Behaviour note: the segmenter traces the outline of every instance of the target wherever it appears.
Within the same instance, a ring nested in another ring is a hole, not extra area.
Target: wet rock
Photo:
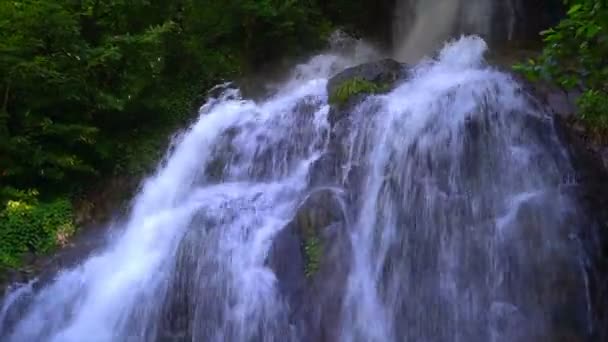
[[[300,208],[293,222],[302,235],[320,235],[323,228],[330,226],[332,224],[343,220],[342,208],[339,202],[336,198],[336,194],[331,190],[327,190],[323,189],[312,193]]]
[[[497,66],[499,70],[508,74],[522,86],[521,90],[529,95],[531,100],[537,105],[562,118],[569,119],[573,118],[578,114],[577,101],[581,94],[579,90],[575,89],[571,90],[567,90],[549,82],[543,81],[531,82],[522,75],[511,70],[504,66]]]
[[[342,298],[349,269],[350,249],[349,239],[345,235],[346,219],[341,201],[335,191],[328,189],[318,189],[310,194],[303,202],[292,221],[276,237],[268,259],[269,266],[274,270],[277,277],[279,290],[289,304],[292,312],[292,321],[298,324],[297,328],[305,341],[334,341],[337,337]]]
[[[584,266],[587,276],[589,295],[591,299],[592,329],[592,338],[596,341],[603,341],[608,340],[608,288],[608,236],[608,199],[606,195],[608,191],[608,172],[603,157],[604,146],[596,144],[586,138],[583,133],[576,129],[573,122],[557,116],[555,122],[557,131],[570,156],[573,167],[573,174],[569,177],[567,190],[585,212],[587,221],[586,227],[577,238],[580,242],[586,254]]]
[[[224,180],[224,172],[232,156],[234,149],[232,144],[235,137],[239,134],[240,130],[236,126],[228,129],[223,133],[218,142],[214,147],[211,153],[213,157],[205,167],[204,176],[205,174],[206,181],[213,183],[218,183]]]
[[[534,93],[553,113],[565,118],[570,118],[578,114],[577,101],[581,94],[581,92],[577,90],[566,90],[546,82],[538,82],[533,84],[534,89]]]
[[[313,272],[309,268],[311,263],[319,262],[323,260],[311,260],[311,252],[307,250],[307,245],[315,241],[320,244],[319,248],[323,249],[323,242],[331,234],[330,230],[345,220],[342,206],[335,193],[329,189],[321,189],[311,193],[301,205],[292,221],[279,234],[275,240],[269,260],[270,265],[276,272],[280,284],[285,294],[301,286],[305,277],[312,277],[317,270]],[[319,257],[322,257],[324,251],[320,251]]]
[[[340,91],[340,88],[353,82],[358,82],[359,84],[353,87],[353,92],[344,103],[335,104],[331,110],[329,116],[329,121],[332,126],[341,119],[348,113],[348,109],[358,103],[370,93],[380,93],[387,92],[394,88],[398,81],[405,77],[407,69],[405,65],[390,59],[385,59],[369,63],[362,64],[345,70],[329,80],[327,86],[327,90],[331,98]]]
[[[274,271],[278,279],[279,290],[285,297],[288,302],[292,304],[298,302],[306,285],[305,267],[304,254],[302,250],[303,239],[296,228],[290,225],[278,234],[274,241],[269,260],[269,265]]]
[[[377,84],[385,84],[392,85],[403,76],[404,65],[392,59],[384,59],[377,61],[363,64],[349,68],[343,71],[330,79],[327,86],[328,93],[332,93],[342,84],[347,81],[358,78]]]

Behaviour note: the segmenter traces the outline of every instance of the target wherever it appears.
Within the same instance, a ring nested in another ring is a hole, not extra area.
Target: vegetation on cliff
[[[1,227],[0,232],[0,265],[14,267],[19,266],[21,256],[29,252],[46,253],[59,246],[64,245],[73,234],[75,229],[72,219],[72,207],[70,202],[63,198],[58,198],[46,203],[39,203],[34,192],[22,193],[18,200],[9,200],[5,208],[0,214]]]
[[[608,25],[608,5],[605,1],[589,0],[564,0],[569,7],[567,15],[558,25],[541,33],[544,37],[544,48],[542,54],[537,58],[516,66],[517,70],[524,72],[528,77],[534,80],[543,79],[556,83],[566,89],[576,88],[582,91],[578,103],[582,118],[592,130],[603,135],[608,131]]]

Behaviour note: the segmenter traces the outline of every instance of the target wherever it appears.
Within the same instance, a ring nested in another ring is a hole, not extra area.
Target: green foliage
[[[305,239],[304,251],[305,255],[305,275],[310,278],[319,271],[322,255],[322,245],[320,239],[316,236],[310,236]]]
[[[569,10],[566,17],[555,27],[541,33],[544,37],[545,47],[540,57],[515,66],[515,70],[520,71],[533,80],[548,79],[567,89],[578,87],[585,91],[579,102],[583,119],[594,125],[600,125],[608,127],[608,71],[608,24],[608,2],[594,0],[566,0]]]
[[[21,193],[23,200],[9,200],[0,213],[0,269],[7,267],[18,267],[22,257],[27,252],[38,254],[48,253],[58,246],[64,244],[75,231],[72,215],[72,207],[70,201],[64,198],[60,198],[49,202],[40,202],[35,198],[36,192]]]
[[[596,89],[591,89],[584,92],[579,99],[578,103],[582,114],[582,118],[592,126],[598,127],[603,132],[608,126],[608,95],[605,91],[601,91]]]
[[[211,0],[203,2],[192,0],[177,1],[161,0],[111,1],[26,0],[0,2],[0,156],[0,182],[22,188],[37,187],[44,193],[74,190],[94,177],[116,172],[138,174],[150,167],[162,152],[170,133],[185,122],[205,89],[222,79],[234,77],[256,66],[288,54],[294,54],[318,45],[330,27],[316,2],[272,0]]]
[[[344,82],[339,86],[330,94],[329,101],[332,104],[338,105],[342,105],[348,102],[352,98],[357,95],[362,94],[375,94],[383,92],[387,90],[386,87],[380,86],[372,82],[366,80],[362,78],[354,78]]]

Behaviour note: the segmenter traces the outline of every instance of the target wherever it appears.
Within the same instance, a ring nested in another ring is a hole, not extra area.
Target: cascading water
[[[395,56],[397,60],[408,62],[416,62],[427,54],[431,53],[436,50],[446,41],[456,35],[466,33],[480,34],[486,39],[491,38],[495,30],[505,31],[507,38],[511,37],[515,23],[515,13],[519,5],[519,0],[505,0],[501,2],[490,0],[397,0],[393,29]]]
[[[347,289],[343,326],[345,341],[561,341],[567,338],[562,330],[572,317],[572,311],[580,310],[578,317],[585,317],[585,279],[576,235],[581,226],[576,220],[578,213],[567,194],[568,159],[552,130],[549,117],[536,107],[509,76],[483,66],[480,57],[486,45],[481,39],[465,38],[458,43],[444,48],[437,61],[418,65],[407,82],[388,95],[367,101],[380,101],[380,108],[361,133],[356,122],[353,131],[362,139],[365,153],[353,156],[355,163],[366,165],[365,178],[359,191],[363,196],[352,231],[352,244],[356,251]]]
[[[387,94],[368,97],[336,122],[332,122],[326,87],[328,77],[356,62],[332,55],[321,55],[298,67],[294,77],[276,94],[260,102],[242,99],[237,90],[228,89],[202,107],[199,121],[180,136],[162,168],[144,184],[122,233],[108,247],[72,269],[61,272],[54,281],[37,292],[21,290],[8,297],[2,310],[0,337],[7,341],[97,342],[114,341],[454,341],[563,341],[589,333],[588,307],[580,247],[576,237],[583,223],[564,181],[571,172],[568,159],[553,130],[551,120],[512,78],[483,64],[484,42],[480,38],[466,37],[445,47],[435,61],[428,60],[410,70],[397,88]],[[345,281],[323,287],[323,270],[303,284],[323,290],[339,309],[323,313],[326,303],[300,287],[293,291],[300,300],[291,300],[274,265],[281,262],[289,272],[304,273],[297,261],[279,253],[286,250],[299,255],[300,251],[278,248],[279,238],[299,211],[301,204],[321,187],[340,200],[336,209],[344,219],[335,243],[346,267],[332,267],[332,276],[341,273]],[[334,172],[316,174],[321,164],[329,160]],[[312,331],[323,325],[332,332],[315,335]]]

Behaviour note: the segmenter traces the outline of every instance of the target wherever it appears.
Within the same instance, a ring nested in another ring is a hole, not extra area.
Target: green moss
[[[26,200],[19,199],[7,201],[5,207],[0,213],[0,269],[19,267],[24,254],[30,252],[37,254],[49,253],[57,247],[65,244],[75,231],[73,220],[72,206],[69,200],[65,198],[60,198],[45,202],[39,202],[34,197]]]
[[[323,248],[321,240],[318,235],[316,227],[319,225],[319,217],[311,212],[305,212],[298,215],[297,220],[301,235],[303,239],[304,265],[304,269],[306,277],[310,278],[318,272],[323,254]]]
[[[362,78],[353,78],[353,79],[345,81],[333,91],[330,95],[329,100],[330,104],[338,105],[342,105],[346,103],[353,97],[360,94],[375,94],[384,92],[388,90],[388,85],[380,85],[366,80]]]
[[[305,255],[305,275],[310,278],[316,274],[320,268],[320,264],[322,256],[322,244],[320,240],[317,236],[310,236],[306,238],[305,243],[304,249]]]

